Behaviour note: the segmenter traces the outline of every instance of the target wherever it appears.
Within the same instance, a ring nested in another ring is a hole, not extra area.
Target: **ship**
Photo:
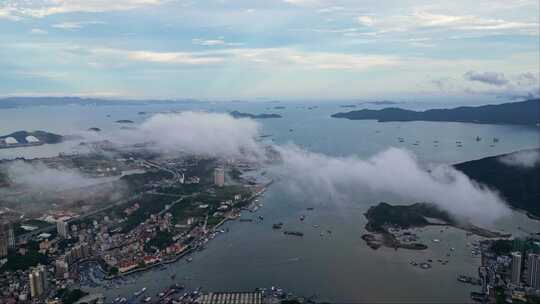
[[[297,236],[302,237],[304,234],[302,232],[294,231],[284,231],[284,234],[287,235]]]
[[[283,223],[279,222],[281,223],[277,223],[273,224],[272,228],[275,229],[281,229],[283,225]]]

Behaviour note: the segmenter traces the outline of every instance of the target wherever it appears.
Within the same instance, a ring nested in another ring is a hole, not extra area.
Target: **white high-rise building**
[[[68,226],[67,222],[60,220],[58,221],[57,222],[57,232],[60,237],[64,238],[68,238]]]
[[[527,264],[527,282],[529,286],[537,290],[540,290],[540,254],[530,254],[528,255]]]
[[[48,284],[47,271],[45,267],[40,265],[34,268],[30,271],[29,278],[30,293],[32,298],[38,298],[42,296],[48,289]]]
[[[225,172],[223,168],[216,168],[214,171],[214,184],[219,187],[223,187],[225,183]]]
[[[522,257],[520,252],[513,252],[511,255],[512,259],[511,264],[511,282],[515,284],[515,285],[519,285],[521,277],[521,271]]]

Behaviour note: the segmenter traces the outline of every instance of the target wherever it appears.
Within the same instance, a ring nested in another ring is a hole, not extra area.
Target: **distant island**
[[[267,113],[259,114],[255,114],[245,113],[237,111],[233,111],[229,113],[229,114],[235,118],[242,118],[261,119],[281,118],[282,118],[282,116],[278,114],[265,114]]]
[[[125,120],[117,120],[116,123],[127,124],[131,124],[135,122],[131,120],[127,120],[123,119]]]
[[[469,177],[474,180],[497,190],[513,208],[520,209],[526,211],[529,217],[540,220],[540,165],[537,161],[535,165],[527,167],[516,165],[511,165],[503,161],[505,157],[514,157],[518,158],[525,153],[540,153],[540,149],[518,151],[513,153],[484,158],[457,164],[453,166],[464,173]]]
[[[0,108],[12,108],[38,106],[58,106],[69,105],[92,106],[130,105],[171,104],[176,104],[180,103],[185,104],[202,104],[207,102],[193,99],[167,100],[131,100],[109,99],[92,98],[70,97],[69,96],[63,97],[27,97],[21,96],[19,97],[12,97],[0,98]]]
[[[392,205],[382,202],[377,205],[369,208],[365,215],[368,221],[365,227],[369,233],[362,236],[362,239],[373,249],[377,249],[381,246],[398,249],[399,248],[417,250],[427,249],[427,245],[417,242],[417,237],[410,232],[399,232],[403,229],[419,228],[431,225],[442,226],[451,226],[486,238],[509,237],[510,235],[487,230],[473,225],[469,223],[461,223],[456,221],[446,212],[441,210],[433,204],[427,203],[417,203],[410,205]]]
[[[54,144],[59,143],[63,141],[64,137],[60,135],[39,130],[31,132],[25,131],[18,131],[4,136],[0,136],[0,148],[12,148],[30,146],[36,146],[44,144]]]
[[[358,103],[360,104],[364,104],[381,105],[394,105],[399,104],[398,102],[384,100],[382,101],[363,102]]]
[[[101,129],[96,127],[92,127],[88,129],[88,131],[99,132],[101,131]]]
[[[344,118],[352,120],[377,120],[380,122],[405,121],[429,121],[452,122],[466,122],[471,123],[494,124],[540,125],[540,99],[527,100],[527,101],[507,103],[496,105],[487,105],[475,107],[460,107],[449,109],[434,109],[423,111],[416,111],[397,108],[387,108],[379,110],[373,110],[365,109],[333,114],[332,117],[337,118]]]
[[[341,108],[355,108],[358,106],[353,104],[349,104],[347,105],[340,105]]]

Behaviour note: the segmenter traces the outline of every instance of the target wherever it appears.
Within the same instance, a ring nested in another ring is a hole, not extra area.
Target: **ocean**
[[[174,281],[192,288],[202,287],[205,291],[246,291],[261,287],[278,286],[299,295],[340,303],[369,302],[430,302],[470,302],[469,293],[478,289],[455,280],[461,274],[475,276],[480,262],[479,257],[472,255],[470,244],[480,238],[452,228],[442,231],[434,227],[419,229],[419,236],[430,247],[423,251],[398,250],[383,248],[372,250],[361,239],[366,221],[363,213],[371,206],[381,201],[405,203],[386,193],[361,195],[348,202],[334,202],[331,196],[314,200],[287,192],[287,180],[285,176],[272,185],[259,201],[265,205],[256,213],[243,215],[249,217],[264,216],[264,222],[227,222],[222,228],[230,230],[210,242],[205,250],[194,254],[192,263],[181,260],[167,266],[167,270],[154,270],[134,275],[135,283],[123,285],[118,288],[97,288],[88,290],[103,292],[111,299],[121,295],[127,297],[143,287],[148,287],[147,294],[153,296]],[[0,134],[4,135],[19,130],[44,130],[65,135],[82,133],[90,127],[100,127],[106,133],[121,127],[114,121],[122,119],[132,120],[137,124],[149,117],[138,112],[155,113],[169,111],[198,110],[224,112],[236,110],[251,113],[280,113],[284,118],[259,120],[262,129],[260,134],[271,135],[265,139],[278,144],[293,143],[311,151],[333,156],[355,156],[366,158],[391,147],[403,148],[412,152],[421,163],[442,163],[451,164],[519,150],[539,147],[537,128],[514,126],[429,122],[397,122],[355,121],[331,118],[332,113],[353,110],[331,103],[323,103],[310,110],[313,104],[303,103],[210,103],[206,104],[171,104],[130,106],[59,106],[0,109]],[[77,141],[70,141],[63,144],[0,150],[0,158],[33,157],[54,156],[61,152],[81,151]],[[517,227],[530,231],[540,232],[540,222],[531,220],[521,213],[514,210],[511,215],[493,223],[492,227],[519,235],[525,233]],[[288,237],[272,229],[272,223],[282,222],[291,230],[302,230],[305,234],[303,238]],[[451,260],[447,265],[433,264],[432,268],[426,270],[410,265],[410,261],[421,262],[439,258]],[[499,142],[491,146],[493,137],[499,138]],[[462,141],[463,147],[457,147],[455,141]],[[298,219],[301,215],[307,216],[303,222]],[[484,140],[478,142],[474,139],[478,136]],[[398,137],[405,138],[404,142],[398,142]],[[437,147],[432,142],[436,140],[440,142]],[[285,109],[275,109],[276,105]]]

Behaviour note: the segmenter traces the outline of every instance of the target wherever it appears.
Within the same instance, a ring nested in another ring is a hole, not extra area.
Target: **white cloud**
[[[362,70],[379,67],[393,66],[399,64],[399,58],[391,56],[337,53],[300,51],[290,48],[234,48],[200,52],[167,52],[145,51],[135,51],[118,49],[99,48],[91,50],[93,53],[104,56],[117,56],[120,60],[125,59],[144,62],[195,65],[225,64],[268,65],[272,67],[296,67],[308,69]]]
[[[100,21],[81,21],[77,22],[69,21],[70,22],[65,22],[51,25],[54,28],[68,30],[77,30],[82,28],[87,25],[101,25],[106,24],[106,22]]]
[[[490,31],[511,31],[526,34],[538,35],[539,22],[512,21],[498,18],[492,18],[473,15],[462,15],[435,13],[427,10],[415,9],[411,14],[401,15],[390,15],[376,19],[378,20],[371,20],[369,16],[362,16],[358,17],[358,22],[368,26],[376,26],[380,34],[389,33],[409,32],[414,30],[449,31],[447,30],[470,32],[481,31],[485,32]]]
[[[295,65],[306,68],[313,69],[324,69],[363,70],[376,67],[398,65],[399,59],[393,56],[375,55],[353,54],[325,52],[314,52],[302,51],[289,48],[268,48],[266,49],[235,49],[229,51],[241,61],[253,62],[254,63],[287,66]]]
[[[536,166],[536,165],[540,163],[540,150],[528,150],[526,151],[521,151],[502,156],[498,158],[499,161],[507,165],[525,168],[532,168]]]
[[[1,167],[0,169],[5,170],[9,178],[16,186],[20,186],[30,188],[35,191],[44,192],[48,192],[64,190],[72,188],[87,186],[100,183],[100,179],[94,179],[83,176],[78,170],[70,168],[52,168],[41,162],[35,162],[15,161]]]
[[[46,2],[36,3],[30,1],[25,1],[10,3],[0,4],[0,19],[7,11],[7,16],[11,16],[12,20],[18,20],[22,17],[31,17],[40,18],[56,14],[61,14],[81,12],[99,13],[102,12],[128,10],[160,5],[169,0],[82,0],[54,0]]]
[[[410,203],[419,202],[432,202],[442,209],[461,219],[470,220],[477,223],[488,224],[495,220],[508,214],[509,210],[503,200],[494,192],[472,181],[465,175],[449,166],[443,165],[431,166],[429,171],[422,167],[411,153],[401,149],[391,148],[368,159],[361,159],[353,156],[347,157],[331,157],[326,155],[309,152],[293,146],[287,147],[276,147],[283,157],[283,165],[276,171],[287,180],[287,184],[291,191],[296,191],[306,198],[316,200],[322,197],[331,197],[348,201],[354,201],[356,197],[372,194],[391,193]]]
[[[32,34],[39,35],[43,35],[49,33],[45,30],[37,28],[34,28],[29,31]]]
[[[283,0],[283,2],[295,5],[304,6],[309,6],[322,4],[324,2],[321,0]]]
[[[372,26],[374,25],[376,21],[374,17],[368,16],[362,16],[358,17],[358,22],[363,25],[368,26]]]
[[[227,114],[196,112],[183,112],[178,114],[158,114],[153,116],[146,121],[136,130],[128,130],[119,134],[119,140],[127,140],[131,142],[152,142],[151,148],[163,152],[184,152],[199,155],[227,157],[251,157],[260,158],[264,152],[256,140],[259,134],[260,125],[252,119],[235,119]]]
[[[114,56],[120,60],[124,60],[155,63],[177,64],[192,65],[199,65],[218,64],[223,62],[224,58],[217,56],[213,56],[206,53],[184,52],[166,52],[144,51],[137,51],[103,48],[97,48],[90,51],[99,56]]]
[[[293,145],[272,147],[279,153],[281,161],[268,169],[269,174],[276,175],[286,183],[288,191],[299,191],[307,198],[318,198],[331,196],[339,199],[343,198],[353,202],[358,195],[391,193],[411,203],[419,201],[432,202],[457,217],[475,222],[488,223],[508,214],[509,210],[502,199],[493,191],[475,183],[462,173],[447,165],[433,165],[426,168],[419,163],[413,154],[402,149],[392,148],[377,154],[369,159],[361,159],[355,156],[345,157],[333,157],[307,151]],[[265,161],[265,148],[257,140],[261,130],[258,123],[250,119],[235,119],[227,114],[200,112],[183,112],[178,114],[160,114],[152,116],[137,129],[121,131],[118,135],[120,139],[128,142],[150,142],[149,148],[165,153],[185,152],[194,154],[229,158],[251,156],[253,160]]]
[[[223,37],[221,37],[217,39],[208,39],[196,38],[192,39],[192,44],[204,46],[238,46],[243,45],[242,43],[230,42],[225,41]]]
[[[20,17],[16,15],[16,11],[14,8],[10,7],[1,7],[0,5],[0,20],[3,19],[11,20],[12,21],[16,21],[20,20]]]
[[[505,77],[503,73],[491,72],[481,72],[469,71],[464,74],[465,79],[482,83],[489,85],[497,86],[501,86],[505,85],[509,83],[509,80]]]

